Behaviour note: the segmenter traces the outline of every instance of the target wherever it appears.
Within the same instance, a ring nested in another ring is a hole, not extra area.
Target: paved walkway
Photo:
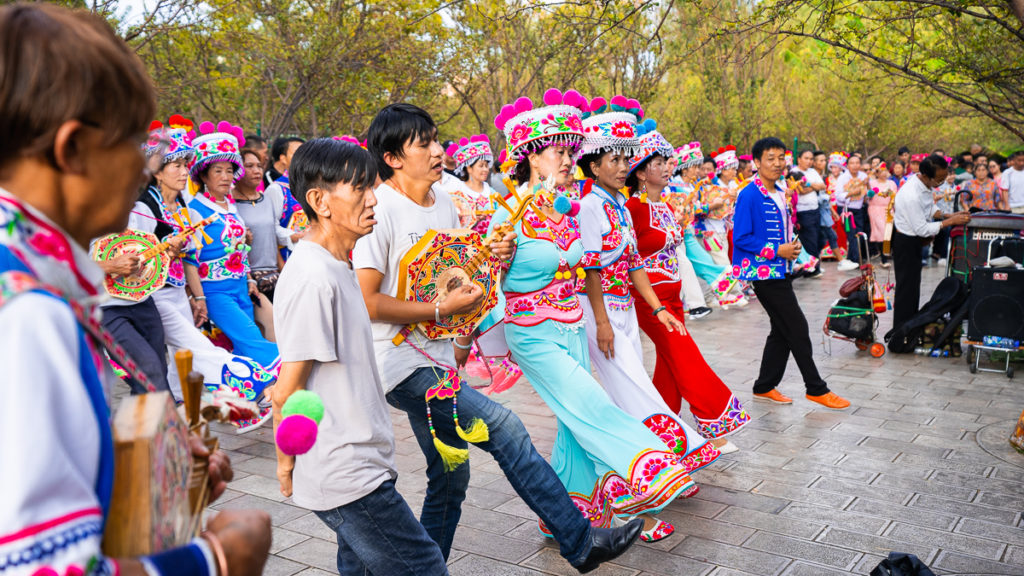
[[[995,374],[970,375],[963,360],[890,355],[876,360],[845,342],[833,341],[831,357],[818,344],[823,319],[842,281],[849,277],[828,263],[824,279],[798,281],[796,289],[811,324],[819,368],[834,390],[854,402],[849,412],[831,412],[805,401],[798,372],[792,361],[781,389],[796,399],[794,405],[783,407],[751,402],[751,390],[769,320],[757,303],[740,310],[716,311],[708,318],[687,323],[709,362],[746,405],[754,421],[733,439],[743,450],[726,456],[693,476],[702,489],[695,497],[671,504],[661,516],[676,525],[676,535],[652,545],[640,544],[596,575],[865,575],[891,550],[915,553],[939,574],[1024,575],[1024,457],[1012,451],[1006,440],[1024,404],[1024,382]],[[538,533],[536,516],[522,503],[489,455],[473,448],[471,486],[449,564],[453,576],[492,575],[577,574]],[[276,576],[335,574],[334,537],[316,517],[279,496],[271,432],[262,430],[246,436],[220,435],[236,469],[236,480],[216,508],[253,507],[269,511],[275,527],[272,553],[265,574]],[[518,413],[542,453],[549,456],[555,432],[553,416],[525,380],[496,399]],[[394,412],[400,490],[414,510],[419,510],[425,484],[424,462],[404,416]],[[925,293],[942,277],[937,269],[925,270]],[[881,315],[881,334],[890,327],[891,313]],[[648,365],[653,368],[653,352],[648,341]]]

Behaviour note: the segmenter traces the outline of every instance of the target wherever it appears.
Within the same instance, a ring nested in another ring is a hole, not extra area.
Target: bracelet
[[[661,311],[665,311],[667,309],[666,306],[662,305],[652,311],[652,316],[657,316]]]
[[[220,539],[213,532],[207,531],[201,532],[201,537],[208,542],[217,561],[219,572],[219,576],[228,576],[228,568],[227,559]]]
[[[196,301],[206,301],[208,297],[204,296],[193,296],[195,297],[191,297]]]
[[[452,342],[455,347],[462,350],[471,350],[473,345],[473,344],[472,340],[468,345],[464,345],[460,344],[457,340],[453,339]]]
[[[435,321],[440,324],[441,320],[439,311],[440,305],[440,300],[436,301],[435,302]]]

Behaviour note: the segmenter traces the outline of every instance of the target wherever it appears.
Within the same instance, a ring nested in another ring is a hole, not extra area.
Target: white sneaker
[[[849,259],[845,259],[838,263],[838,271],[850,271],[858,269],[859,265]]]
[[[716,448],[722,454],[726,454],[733,453],[739,451],[739,447],[732,443],[728,439],[724,444]]]
[[[947,264],[947,259],[945,258],[941,258],[937,261],[937,265],[940,267],[945,267]]]

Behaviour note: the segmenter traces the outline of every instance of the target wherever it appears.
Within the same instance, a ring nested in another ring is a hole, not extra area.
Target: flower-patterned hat
[[[456,174],[464,174],[467,167],[481,159],[490,164],[493,160],[493,155],[491,150],[489,137],[484,134],[478,134],[467,138],[463,138],[458,142],[451,145],[446,151],[447,154],[455,159],[456,165],[455,170]]]
[[[574,89],[563,93],[557,89],[553,88],[546,91],[543,97],[544,107],[534,108],[533,102],[528,97],[521,97],[512,104],[504,105],[495,119],[494,125],[503,132],[507,142],[507,156],[501,165],[509,167],[509,173],[530,154],[551,146],[567,146],[571,148],[574,156],[578,153],[583,140],[583,131],[580,106],[586,103],[586,99]]]
[[[634,156],[640,151],[640,135],[637,130],[637,124],[643,117],[644,113],[637,100],[627,98],[621,95],[617,95],[609,102],[600,97],[594,98],[583,110],[584,140],[582,150],[583,155],[609,151]]]
[[[838,151],[830,154],[828,162],[829,166],[835,165],[845,167],[849,155],[844,152]]]
[[[350,135],[343,135],[339,136],[332,136],[332,140],[339,141],[350,143],[365,149],[367,148],[366,141],[361,141],[354,136]]]
[[[181,159],[191,160],[195,153],[191,142],[194,136],[192,121],[180,115],[176,114],[170,117],[166,126],[161,121],[153,121],[149,128],[149,137],[143,147],[144,152],[147,158],[162,153],[162,166]]]
[[[710,155],[715,164],[716,170],[719,172],[726,169],[737,169],[739,164],[736,152],[736,148],[732,144],[719,149]]]
[[[640,135],[640,151],[629,159],[629,172],[630,174],[641,164],[656,154],[668,159],[673,156],[674,150],[670,143],[657,130],[657,123],[652,119],[648,119],[637,126],[637,130]]]
[[[677,163],[677,169],[684,169],[701,165],[704,159],[700,142],[694,141],[676,149],[674,153]]]
[[[237,182],[244,174],[243,162],[240,152],[241,147],[245,145],[245,140],[242,129],[223,120],[215,127],[212,122],[204,122],[199,126],[201,135],[195,138],[192,143],[195,150],[195,157],[189,168],[190,177],[198,183],[200,173],[209,165],[218,162],[231,162],[234,166],[234,181]]]

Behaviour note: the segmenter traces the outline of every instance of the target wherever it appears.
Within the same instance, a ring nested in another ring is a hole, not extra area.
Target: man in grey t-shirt
[[[295,390],[306,389],[320,395],[325,407],[316,442],[309,452],[292,458],[278,452],[278,475],[282,493],[312,511],[337,534],[339,574],[383,574],[409,576],[448,574],[442,553],[395,488],[394,434],[373,350],[370,321],[349,255],[358,238],[373,230],[376,170],[369,153],[350,143],[323,138],[302,145],[292,160],[290,175],[295,196],[311,221],[307,236],[296,246],[277,284],[274,313],[282,367],[273,395],[275,428],[280,422],[282,405]]]

